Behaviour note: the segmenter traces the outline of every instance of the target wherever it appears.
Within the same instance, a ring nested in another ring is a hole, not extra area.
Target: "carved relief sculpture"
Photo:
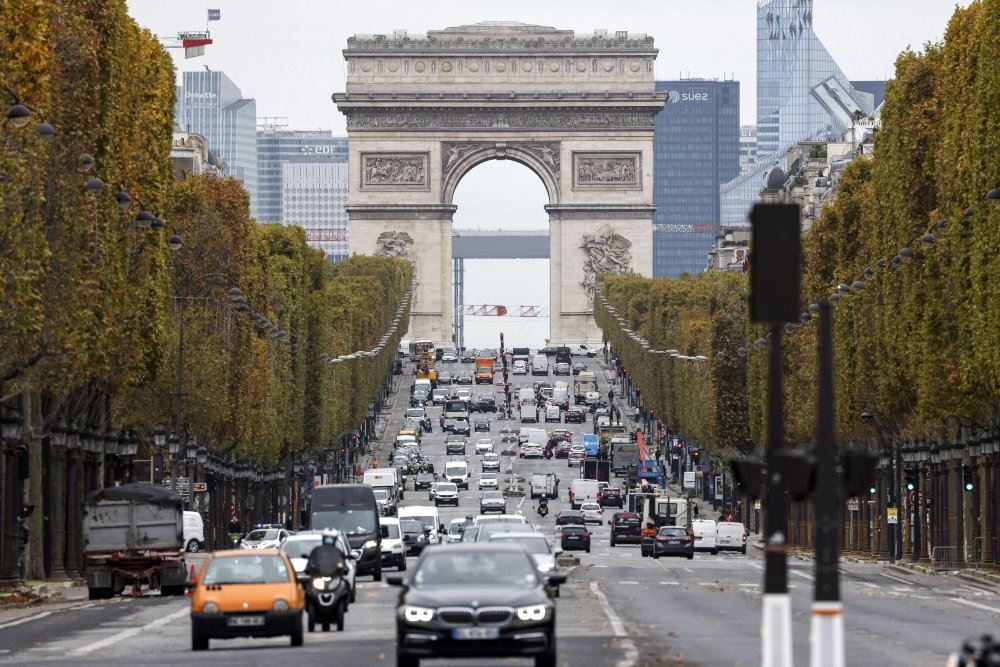
[[[585,257],[584,266],[584,278],[580,284],[585,290],[589,298],[593,298],[596,285],[597,276],[603,273],[622,274],[631,272],[632,260],[631,248],[632,242],[623,236],[614,232],[608,225],[604,225],[593,234],[585,234],[580,247]]]
[[[491,142],[454,143],[446,142],[442,144],[442,176],[446,181],[452,170],[466,157],[473,152],[486,150],[493,151],[497,157],[506,157],[509,150],[521,150],[534,156],[550,173],[554,182],[558,182],[560,163],[560,148],[558,142],[542,143],[517,143],[511,144]]]
[[[605,112],[480,112],[476,113],[423,111],[403,112],[375,110],[358,111],[346,110],[348,130],[352,131],[460,129],[464,131],[482,130],[487,131],[503,130],[554,129],[610,130],[617,129],[649,129],[654,127],[655,113],[609,111]]]
[[[574,152],[574,189],[641,189],[640,153],[636,152],[608,153],[584,153]]]
[[[406,232],[398,231],[387,231],[380,234],[376,241],[376,248],[373,254],[377,256],[406,259],[407,260],[411,259],[409,254],[410,248],[414,243],[414,239]]]
[[[397,190],[428,189],[429,185],[427,170],[428,153],[362,153],[362,189]]]

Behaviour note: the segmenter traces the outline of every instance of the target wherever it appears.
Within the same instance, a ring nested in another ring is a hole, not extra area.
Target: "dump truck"
[[[597,380],[595,374],[591,371],[581,371],[577,376],[574,382],[573,389],[573,396],[576,404],[585,404],[587,401],[587,395],[597,393],[598,389]],[[598,401],[601,396],[597,394]]]
[[[94,490],[84,499],[82,532],[89,598],[93,600],[110,598],[128,588],[136,596],[147,590],[159,589],[161,595],[184,595],[186,580],[183,528],[183,502],[181,496],[166,489],[146,484],[136,483]]]

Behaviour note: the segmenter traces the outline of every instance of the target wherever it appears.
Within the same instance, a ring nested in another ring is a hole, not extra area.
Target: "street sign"
[[[683,476],[683,480],[682,489],[694,489],[696,484],[695,479],[696,479],[694,471],[685,471]]]
[[[715,479],[715,499],[721,501],[724,499],[723,479],[723,475],[716,475],[714,479]]]
[[[898,508],[887,508],[887,524],[898,524]]]
[[[207,483],[201,482],[203,483],[194,483],[192,486],[192,490],[195,492],[203,492],[207,491]]]
[[[848,500],[848,511],[859,511],[859,502],[856,498]]]

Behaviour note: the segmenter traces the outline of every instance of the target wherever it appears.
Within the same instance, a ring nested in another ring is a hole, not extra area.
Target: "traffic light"
[[[843,453],[844,475],[844,493],[846,497],[855,497],[867,490],[871,495],[876,492],[874,481],[875,471],[879,463],[880,456],[873,452],[858,450],[848,450]]]
[[[869,486],[868,493],[871,495],[875,495],[877,492],[877,488],[874,483],[873,481]]]
[[[966,492],[972,492],[975,487],[973,480],[973,472],[971,466],[963,466],[963,470],[964,488]]]
[[[905,478],[905,486],[906,490],[911,492],[916,490],[916,480],[914,476],[908,474]]]
[[[690,455],[692,461],[696,464],[700,462],[700,458],[701,454],[700,449],[692,449]]]

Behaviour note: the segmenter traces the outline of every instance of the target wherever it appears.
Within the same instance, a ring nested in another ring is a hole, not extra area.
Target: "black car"
[[[560,537],[561,547],[564,551],[573,550],[584,550],[589,554],[591,549],[591,538],[588,530],[584,525],[564,525],[560,532]]]
[[[453,382],[453,375],[449,372],[443,371],[439,371],[437,377],[437,385],[451,385]]]
[[[465,419],[455,419],[452,427],[451,432],[457,435],[469,435],[471,431],[469,422]]]
[[[556,607],[553,600],[554,588],[567,580],[564,573],[540,574],[533,560],[520,545],[481,544],[458,543],[443,549],[430,549],[422,556],[410,576],[390,575],[386,581],[391,585],[402,586],[396,613],[397,641],[397,666],[414,667],[422,658],[534,657],[536,666],[554,667],[556,663]]]
[[[404,546],[407,555],[419,555],[423,550],[427,543],[423,526],[420,521],[408,519],[400,519],[400,527]]]
[[[556,354],[557,347],[546,347],[539,349],[537,353],[548,356],[552,356]]]
[[[574,525],[586,526],[583,510],[564,510],[557,515],[555,522],[557,526]]]
[[[463,371],[458,374],[454,380],[454,384],[465,385],[472,385],[474,381],[473,374],[467,371]]]
[[[653,558],[657,559],[661,556],[681,556],[692,560],[694,556],[694,537],[685,527],[665,526],[660,528],[655,537],[652,554]]]
[[[624,498],[621,489],[612,487],[604,489],[599,498],[599,503],[601,507],[615,507],[622,509],[624,505]]]
[[[435,479],[433,474],[424,472],[421,472],[416,475],[414,483],[415,485],[415,490],[429,490]]]
[[[483,418],[475,419],[474,426],[474,430],[477,432],[490,432],[490,423],[488,419]]]
[[[641,531],[641,517],[638,513],[630,512],[617,512],[612,516],[611,527],[610,546],[614,547],[619,544],[625,543],[636,544],[641,544],[642,540]]]
[[[587,365],[582,362],[577,362],[572,365],[572,374],[577,375],[581,372],[587,370]]]
[[[450,433],[454,432],[454,427],[457,420],[455,419],[444,419],[442,414],[442,430],[446,433]]]
[[[493,413],[497,412],[497,407],[495,397],[491,396],[480,395],[475,397],[470,401],[469,408],[470,412]]]

